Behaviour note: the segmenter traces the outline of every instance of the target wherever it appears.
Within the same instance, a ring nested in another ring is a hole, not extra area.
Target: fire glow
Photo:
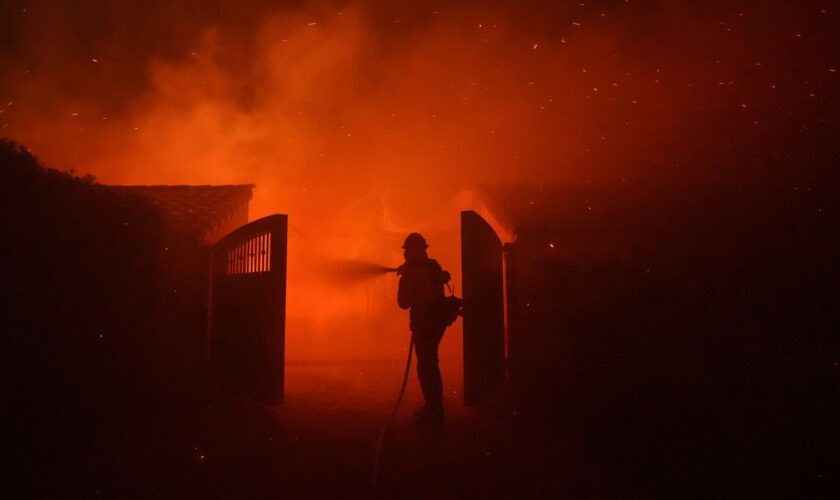
[[[367,280],[359,294],[324,276],[325,262],[359,259],[395,267],[401,260],[396,232],[423,226],[433,230],[432,215],[465,188],[478,184],[529,184],[619,182],[642,186],[654,179],[683,180],[769,174],[774,141],[797,129],[812,133],[820,126],[809,107],[792,104],[829,98],[836,93],[836,61],[830,52],[806,41],[833,24],[835,13],[781,4],[762,11],[742,12],[728,6],[647,6],[624,2],[546,6],[538,2],[479,8],[465,1],[438,7],[399,2],[381,6],[364,2],[308,3],[291,8],[255,3],[249,8],[215,5],[200,14],[188,3],[155,2],[136,13],[133,7],[100,6],[101,18],[83,18],[83,8],[45,3],[15,13],[16,52],[4,55],[0,92],[2,133],[27,145],[49,165],[95,175],[104,184],[257,184],[250,219],[277,212],[290,214],[288,303],[290,355],[296,338],[315,338],[337,328],[354,329],[375,309],[389,329],[405,329],[404,319],[385,298],[395,284],[388,276]],[[743,143],[762,141],[767,146],[742,158],[742,171],[719,161],[733,152],[711,146],[734,135]],[[457,241],[432,242],[432,252],[458,277]],[[792,55],[783,69],[768,54]],[[801,29],[802,20],[814,17],[812,34]]]

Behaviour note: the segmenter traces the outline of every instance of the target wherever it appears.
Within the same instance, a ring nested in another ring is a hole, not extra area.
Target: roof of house
[[[108,186],[114,189],[139,195],[147,199],[161,210],[166,221],[172,228],[181,231],[197,232],[202,235],[206,235],[218,229],[229,218],[250,201],[255,184],[242,184],[240,185],[152,185]]]

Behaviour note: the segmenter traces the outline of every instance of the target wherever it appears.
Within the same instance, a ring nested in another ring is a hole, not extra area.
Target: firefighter
[[[438,348],[446,328],[445,320],[441,320],[440,307],[444,297],[444,285],[450,281],[450,274],[442,269],[436,260],[429,258],[426,251],[428,245],[424,237],[418,233],[412,233],[407,236],[403,245],[405,261],[397,270],[400,275],[397,302],[402,309],[410,309],[410,329],[413,337],[417,361],[417,374],[426,405],[415,411],[415,417],[418,423],[440,426],[443,424],[443,398],[441,373],[439,369]]]

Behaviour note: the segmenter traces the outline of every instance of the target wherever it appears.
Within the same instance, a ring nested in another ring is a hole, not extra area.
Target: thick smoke
[[[3,134],[22,141],[52,165],[87,172],[111,183],[258,183],[254,216],[278,210],[303,214],[328,203],[337,209],[370,193],[385,194],[398,209],[424,211],[465,186],[483,183],[548,183],[647,177],[664,173],[692,178],[709,173],[691,164],[689,156],[743,141],[821,123],[810,108],[791,110],[795,103],[823,103],[836,94],[836,40],[824,38],[836,14],[816,4],[793,7],[781,3],[749,8],[623,2],[491,4],[483,9],[464,3],[417,6],[413,3],[291,3],[283,8],[256,2],[247,7],[163,2],[115,7],[103,2],[13,2],[7,6],[3,83]]]

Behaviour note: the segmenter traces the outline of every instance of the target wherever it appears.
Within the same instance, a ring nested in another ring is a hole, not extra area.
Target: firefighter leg
[[[415,332],[415,351],[417,355],[417,373],[423,395],[425,400],[427,413],[432,417],[442,419],[443,415],[442,381],[439,368],[438,347],[441,337],[435,329],[426,329]]]

